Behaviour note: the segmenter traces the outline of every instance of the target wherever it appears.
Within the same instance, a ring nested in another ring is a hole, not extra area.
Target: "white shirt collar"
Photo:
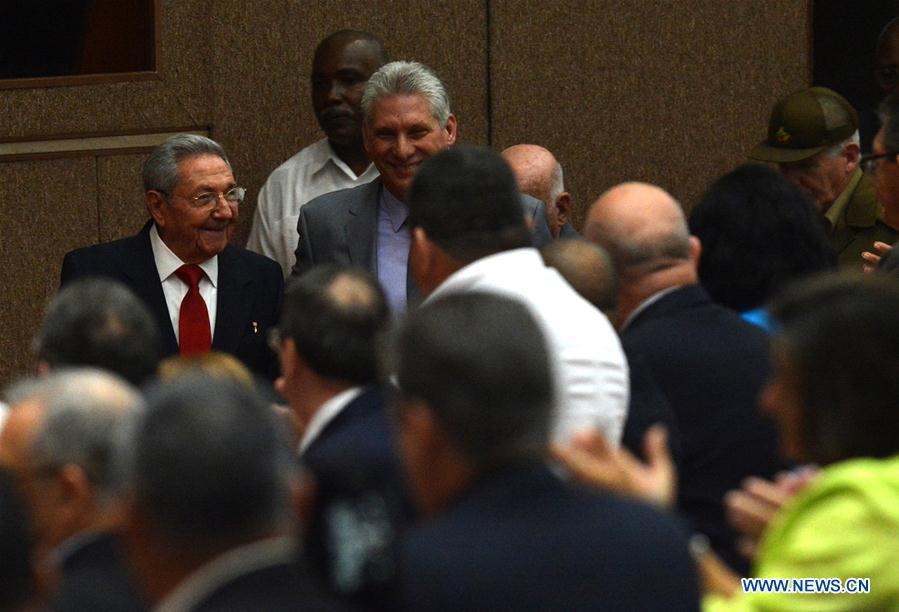
[[[358,178],[354,171],[335,153],[327,138],[318,141],[311,146],[311,161],[310,165],[313,174],[322,170],[329,162],[333,164],[349,177],[354,180]],[[371,161],[361,176],[369,174],[374,167]]]
[[[299,447],[299,453],[302,454],[324,429],[341,411],[361,394],[364,389],[360,386],[355,386],[341,392],[334,396],[319,407],[310,420],[304,431]]]
[[[179,268],[185,263],[176,255],[171,251],[161,238],[154,222],[150,232],[150,240],[155,262],[161,283],[167,279]],[[199,264],[198,264],[214,287],[217,287],[218,262],[217,255]]]
[[[293,561],[296,555],[296,544],[292,538],[280,536],[258,541],[232,549],[206,563],[180,583],[167,597],[154,608],[154,612],[188,612],[193,609],[207,597],[219,588],[236,578],[251,572]]]
[[[619,333],[623,332],[637,316],[653,304],[668,294],[684,286],[685,285],[676,285],[664,289],[657,292],[639,304],[630,314],[626,319],[620,328]]]
[[[531,247],[525,247],[501,252],[481,258],[469,264],[458,270],[445,279],[428,297],[425,303],[430,302],[445,294],[469,290],[480,282],[482,278],[491,276],[499,278],[513,270],[520,274],[524,270],[545,269],[555,272],[554,268],[546,268],[539,251]]]

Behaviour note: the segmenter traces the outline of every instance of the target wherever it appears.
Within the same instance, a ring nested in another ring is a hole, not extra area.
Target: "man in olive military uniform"
[[[883,210],[875,195],[874,181],[861,169],[857,113],[848,101],[832,90],[821,87],[812,87],[786,96],[775,105],[770,117],[767,138],[747,154],[751,159],[779,164],[780,173],[807,193],[823,217],[831,244],[838,255],[840,265],[860,269],[863,263],[861,253],[872,250],[875,240],[891,244],[899,238],[899,231],[884,220]]]

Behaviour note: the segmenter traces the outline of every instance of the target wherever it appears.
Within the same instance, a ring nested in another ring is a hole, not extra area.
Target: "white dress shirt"
[[[315,439],[319,436],[322,431],[342,410],[359,396],[364,389],[360,386],[355,386],[339,393],[321,405],[309,421],[305,429],[299,445],[299,454],[303,453]]]
[[[289,275],[295,263],[295,252],[298,241],[297,223],[301,206],[320,195],[365,184],[380,176],[373,163],[359,176],[342,160],[335,154],[328,141],[324,138],[304,148],[273,171],[259,192],[256,209],[247,243],[248,249],[272,258],[280,264],[285,278]]]
[[[189,289],[188,285],[176,275],[175,271],[185,263],[169,249],[158,234],[157,228],[154,224],[150,231],[150,242],[176,340],[180,343],[179,325],[181,304]],[[199,283],[199,291],[201,296],[206,304],[210,325],[211,339],[214,335],[216,316],[218,262],[217,255],[197,265],[206,273]]]
[[[547,338],[556,386],[556,398],[554,436],[556,441],[567,442],[575,432],[593,428],[601,431],[611,443],[618,444],[621,438],[629,400],[629,382],[626,358],[617,335],[605,315],[577,294],[555,269],[546,267],[538,251],[532,248],[522,248],[492,255],[473,262],[448,277],[428,298],[428,302],[447,294],[474,291],[487,291],[517,299],[528,306]]]

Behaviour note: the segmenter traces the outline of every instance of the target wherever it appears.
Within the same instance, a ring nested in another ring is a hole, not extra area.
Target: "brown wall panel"
[[[145,204],[141,178],[141,170],[147,154],[103,156],[97,158],[97,172],[99,220],[98,240],[104,242],[137,233],[149,217]]]
[[[0,386],[34,367],[29,349],[31,340],[39,326],[45,303],[58,286],[62,256],[69,250],[91,242],[96,236],[98,219],[94,160],[89,158],[0,164],[0,284],[3,296],[0,316]]]
[[[494,146],[499,149],[520,142],[540,143],[554,152],[563,164],[567,185],[575,201],[577,226],[587,206],[606,188],[627,179],[659,183],[689,207],[713,178],[745,160],[743,152],[763,137],[771,104],[784,93],[807,85],[809,71],[808,6],[806,2],[746,0],[638,3],[626,0],[542,2],[538,0],[494,0],[491,4],[491,70]]]

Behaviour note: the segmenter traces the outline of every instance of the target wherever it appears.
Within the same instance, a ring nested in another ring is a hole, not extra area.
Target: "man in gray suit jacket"
[[[315,265],[332,262],[364,268],[376,276],[384,289],[392,311],[398,314],[417,301],[417,293],[408,272],[410,236],[407,223],[406,192],[419,167],[425,160],[456,143],[457,126],[444,85],[432,70],[416,62],[397,61],[386,64],[370,77],[361,101],[364,115],[363,137],[365,148],[382,176],[369,184],[320,196],[301,208],[298,224],[299,239],[292,276],[298,275]],[[538,200],[523,195],[523,206],[534,223],[534,242],[538,247],[551,240],[543,206]]]

